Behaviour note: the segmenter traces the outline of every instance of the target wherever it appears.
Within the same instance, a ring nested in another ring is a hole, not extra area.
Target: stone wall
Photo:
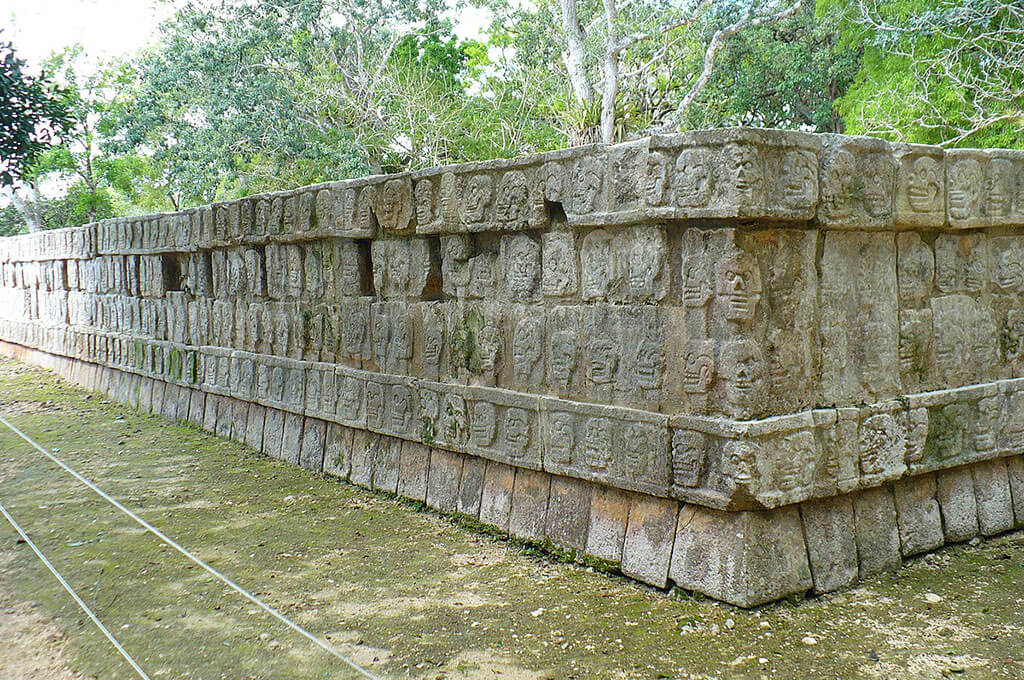
[[[118,398],[244,441],[271,455],[481,518],[516,533],[621,561],[624,572],[661,587],[669,581],[747,606],[807,589],[830,590],[917,552],[1024,522],[1024,153],[1007,151],[951,151],[839,136],[732,128],[573,149],[528,157],[318,185],[165,215],[125,219],[0,241],[0,337],[7,352],[38,359]],[[1000,521],[980,521],[984,509],[999,507]]]

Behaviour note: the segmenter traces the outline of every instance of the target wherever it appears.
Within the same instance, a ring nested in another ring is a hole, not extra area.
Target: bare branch
[[[658,131],[667,132],[676,128],[682,115],[686,111],[710,80],[714,67],[716,57],[724,42],[727,38],[742,31],[771,23],[796,14],[800,9],[802,0],[798,0],[796,3],[774,14],[753,18],[748,14],[741,19],[715,32],[705,52],[702,70],[697,79],[672,113],[668,116]]]
[[[594,100],[594,88],[587,76],[586,69],[585,40],[585,34],[579,20],[578,13],[577,0],[561,0],[563,28],[566,40],[566,50],[563,57],[574,93],[579,102],[589,102]]]

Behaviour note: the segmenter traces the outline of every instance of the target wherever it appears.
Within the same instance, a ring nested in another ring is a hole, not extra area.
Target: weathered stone
[[[855,583],[858,578],[858,565],[853,501],[848,495],[805,503],[800,506],[800,514],[807,545],[807,550],[815,591],[819,593],[830,592]]]
[[[975,495],[973,475],[971,469],[965,467],[938,472],[936,476],[937,488],[937,498],[942,516],[942,523],[946,542],[950,543],[968,541],[979,534],[978,511]]]
[[[244,443],[254,450],[259,451],[262,449],[266,409],[258,404],[251,403],[248,407],[247,418],[245,429]]]
[[[300,460],[304,419],[301,415],[290,413],[285,413],[281,442],[281,451],[280,456],[283,461],[298,465]]]
[[[894,484],[893,491],[901,544],[902,556],[907,557],[940,547],[944,542],[941,515],[936,497],[936,483],[933,474],[898,481]]]
[[[305,469],[317,472],[322,472],[324,466],[326,429],[327,425],[324,421],[314,418],[304,418],[298,464]]]
[[[284,412],[273,408],[268,408],[265,415],[264,428],[263,443],[261,451],[266,455],[270,457],[277,458],[281,458],[282,442],[284,434]],[[207,400],[208,408],[211,401],[217,399],[211,395]]]
[[[466,456],[463,461],[460,479],[459,494],[457,506],[457,511],[472,517],[478,517],[480,513],[482,493],[486,469],[488,464],[485,460],[472,456]]]
[[[793,507],[782,508],[767,512],[723,512],[685,504],[680,510],[669,577],[680,587],[697,591],[739,606],[750,607],[809,590],[813,584],[798,511]],[[732,540],[737,536],[743,536],[741,541]]]
[[[900,535],[897,523],[897,516],[892,489],[885,487],[862,491],[854,495],[855,532],[859,562],[859,574],[861,579],[886,571],[898,568],[901,564]]]
[[[513,487],[516,468],[493,461],[488,461],[484,477],[480,507],[479,518],[482,522],[493,525],[504,531],[508,531],[513,492]]]
[[[546,516],[550,489],[550,474],[524,469],[517,469],[515,477],[509,523],[509,534],[523,538],[538,540],[544,537]]]
[[[1016,527],[1024,526],[1024,456],[1016,455],[1006,459],[1009,483],[1011,491]]]
[[[381,491],[396,493],[399,479],[399,467],[401,450],[403,441],[392,437],[380,436],[380,444],[372,479],[372,488]]]
[[[441,450],[431,450],[430,455],[429,473],[426,494],[426,501],[428,505],[444,512],[452,513],[458,510],[459,491],[464,455]]]
[[[623,573],[649,584],[662,588],[666,587],[679,506],[678,502],[641,495],[633,494],[630,500],[629,515],[624,537],[621,567]]]
[[[586,546],[591,512],[591,497],[595,487],[590,483],[569,477],[553,476],[550,483],[550,494],[547,511],[545,535],[557,545],[582,551]]]
[[[352,430],[334,423],[328,423],[325,433],[323,472],[328,475],[344,478],[348,477],[351,466]]]
[[[977,506],[979,528],[982,535],[990,536],[1012,529],[1015,524],[1012,496],[1006,466],[1002,458],[977,464],[971,467]]]

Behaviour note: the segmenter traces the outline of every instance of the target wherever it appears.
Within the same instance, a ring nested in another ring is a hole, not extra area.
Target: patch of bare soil
[[[40,615],[34,606],[22,602],[10,589],[7,581],[0,578],[0,640],[4,650],[0,654],[0,678],[7,680],[81,680],[85,677],[68,668],[64,653],[66,637],[52,622]],[[13,555],[0,553],[0,571],[13,559]]]

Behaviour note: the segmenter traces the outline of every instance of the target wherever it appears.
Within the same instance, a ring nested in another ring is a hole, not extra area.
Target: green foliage
[[[730,40],[719,56],[713,79],[686,116],[685,126],[692,129],[738,124],[822,132],[843,132],[843,122],[836,107],[837,98],[846,93],[860,66],[862,49],[854,43],[843,41],[839,33],[839,18],[833,11],[816,15],[813,3],[807,3],[796,16],[739,33]]]
[[[21,182],[36,159],[58,140],[61,134],[68,125],[70,116],[64,92],[44,73],[37,77],[25,72],[25,62],[17,57],[11,43],[0,41],[0,187],[10,187]]]
[[[876,5],[852,6],[838,0],[822,0],[819,10],[840,15],[843,39],[849,44],[864,44],[864,59],[854,82],[838,102],[840,111],[851,132],[869,134],[899,141],[960,146],[1024,148],[1024,6],[1012,0],[904,0]]]

